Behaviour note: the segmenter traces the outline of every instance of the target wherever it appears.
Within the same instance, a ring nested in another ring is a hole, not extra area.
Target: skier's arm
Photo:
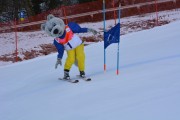
[[[74,33],[79,33],[92,32],[95,36],[97,33],[97,31],[91,28],[81,28],[78,24],[74,22],[70,22],[68,25]]]
[[[60,45],[56,40],[54,40],[54,44],[58,52],[58,54],[57,58],[58,58],[62,59],[64,52],[64,47],[61,43]]]
[[[68,25],[74,33],[83,33],[88,32],[88,28],[81,28],[77,23],[73,22],[69,22]]]

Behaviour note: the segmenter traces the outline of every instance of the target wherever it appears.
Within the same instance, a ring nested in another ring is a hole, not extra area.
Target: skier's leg
[[[76,54],[75,52],[76,56],[76,58],[78,62],[78,67],[80,72],[80,76],[82,72],[84,76],[85,74],[84,70],[85,72],[85,57],[84,48],[84,44],[82,44],[75,49]]]
[[[68,50],[67,52],[67,56],[66,61],[64,67],[64,74],[68,75],[67,74],[67,72],[69,77],[69,72],[71,68],[75,61],[75,50],[74,49],[72,50]]]

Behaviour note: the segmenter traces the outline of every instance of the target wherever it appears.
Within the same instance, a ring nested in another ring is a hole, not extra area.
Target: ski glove
[[[88,27],[88,32],[92,32],[95,36],[98,32],[96,30],[89,28]]]
[[[55,63],[55,68],[56,70],[59,64],[62,65],[62,63],[61,58],[57,58],[56,65]]]

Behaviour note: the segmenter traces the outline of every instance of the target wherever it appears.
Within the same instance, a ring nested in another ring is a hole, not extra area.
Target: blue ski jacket
[[[73,33],[83,33],[88,32],[88,28],[81,28],[77,23],[73,22],[69,22],[68,25],[70,29],[71,29]],[[55,46],[58,52],[58,53],[57,57],[62,59],[64,52],[64,46],[63,45],[59,43],[54,39],[54,43],[53,43]],[[59,38],[63,39],[65,37],[66,33],[66,32],[65,30],[62,36],[59,36]]]

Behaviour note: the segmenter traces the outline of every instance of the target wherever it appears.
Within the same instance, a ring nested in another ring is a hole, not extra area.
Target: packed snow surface
[[[96,43],[85,47],[86,57],[86,74],[92,78],[91,82],[80,81],[80,83],[74,84],[58,80],[58,77],[63,77],[63,66],[59,66],[58,69],[53,68],[56,61],[56,53],[47,56],[39,57],[34,59],[0,67],[0,120],[180,120],[180,39],[180,21],[148,30],[128,34],[121,36],[120,49],[120,74],[116,76],[117,43],[111,45],[106,49],[107,69],[105,73],[103,70],[103,61],[104,57],[103,42]],[[70,73],[72,79],[79,73],[77,68],[73,66]],[[63,63],[65,62],[66,54],[63,59]]]

